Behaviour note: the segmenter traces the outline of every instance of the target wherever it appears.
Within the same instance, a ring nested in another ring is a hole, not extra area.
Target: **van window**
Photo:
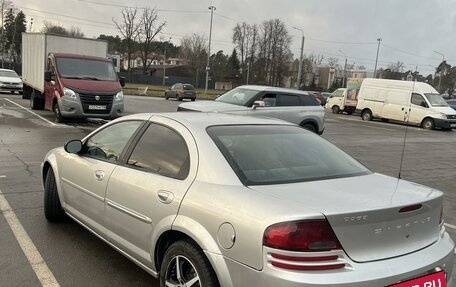
[[[411,103],[415,105],[423,107],[427,107],[426,101],[424,99],[420,94],[413,93],[411,97]]]

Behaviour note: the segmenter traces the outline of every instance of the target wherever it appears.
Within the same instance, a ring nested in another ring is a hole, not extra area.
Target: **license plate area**
[[[106,105],[89,105],[88,108],[90,110],[106,110]]]
[[[395,284],[387,286],[388,287],[447,287],[446,275],[444,271],[434,273],[430,274],[413,279]]]

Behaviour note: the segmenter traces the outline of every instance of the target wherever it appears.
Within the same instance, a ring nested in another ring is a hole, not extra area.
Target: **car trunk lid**
[[[441,192],[416,184],[376,174],[363,176],[299,183],[263,186],[250,186],[251,189],[282,199],[301,203],[306,210],[310,208],[320,212],[326,217],[347,255],[353,260],[359,262],[364,262],[384,259],[403,255],[424,248],[438,240],[440,232],[439,222],[443,199]]]

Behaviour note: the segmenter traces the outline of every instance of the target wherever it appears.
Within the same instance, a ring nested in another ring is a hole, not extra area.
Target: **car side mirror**
[[[82,149],[82,142],[79,140],[69,140],[64,146],[64,150],[69,153],[75,154],[79,153]]]
[[[126,78],[122,76],[121,77],[120,75],[119,80],[121,87],[124,87],[126,82]]]
[[[252,106],[252,109],[256,109],[258,107],[264,107],[266,106],[264,101],[255,101]]]
[[[54,76],[52,72],[50,71],[46,71],[44,74],[44,79],[46,82],[50,82],[50,81],[54,80]]]
[[[331,95],[330,94],[329,98],[333,98],[335,96]]]

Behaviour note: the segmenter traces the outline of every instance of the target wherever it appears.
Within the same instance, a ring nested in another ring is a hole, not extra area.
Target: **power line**
[[[106,6],[112,7],[123,8],[131,8],[144,9],[148,9],[148,7],[139,7],[129,6],[125,5],[108,3],[90,0],[79,0],[77,1],[83,2]],[[210,12],[199,10],[185,10],[169,9],[165,9],[155,8],[156,11],[165,12],[185,13],[197,13],[202,14],[200,13],[206,14]]]
[[[381,45],[385,47],[402,53],[405,54],[417,57],[428,59],[434,60],[438,60],[438,59],[433,57],[429,57],[417,54],[402,50],[401,49],[390,46],[383,43]]]
[[[71,21],[65,20],[64,19],[65,23],[77,24],[78,25],[83,25],[87,26],[100,28],[107,29],[115,31],[117,31],[117,29],[113,26],[115,25],[107,25],[105,26],[97,25],[90,23],[84,23]],[[31,16],[34,18],[40,18],[45,20],[49,20],[49,18],[48,17],[44,17],[37,14],[32,14],[28,13],[27,16]],[[103,25],[105,25],[104,23]],[[52,23],[52,20],[51,21]]]

